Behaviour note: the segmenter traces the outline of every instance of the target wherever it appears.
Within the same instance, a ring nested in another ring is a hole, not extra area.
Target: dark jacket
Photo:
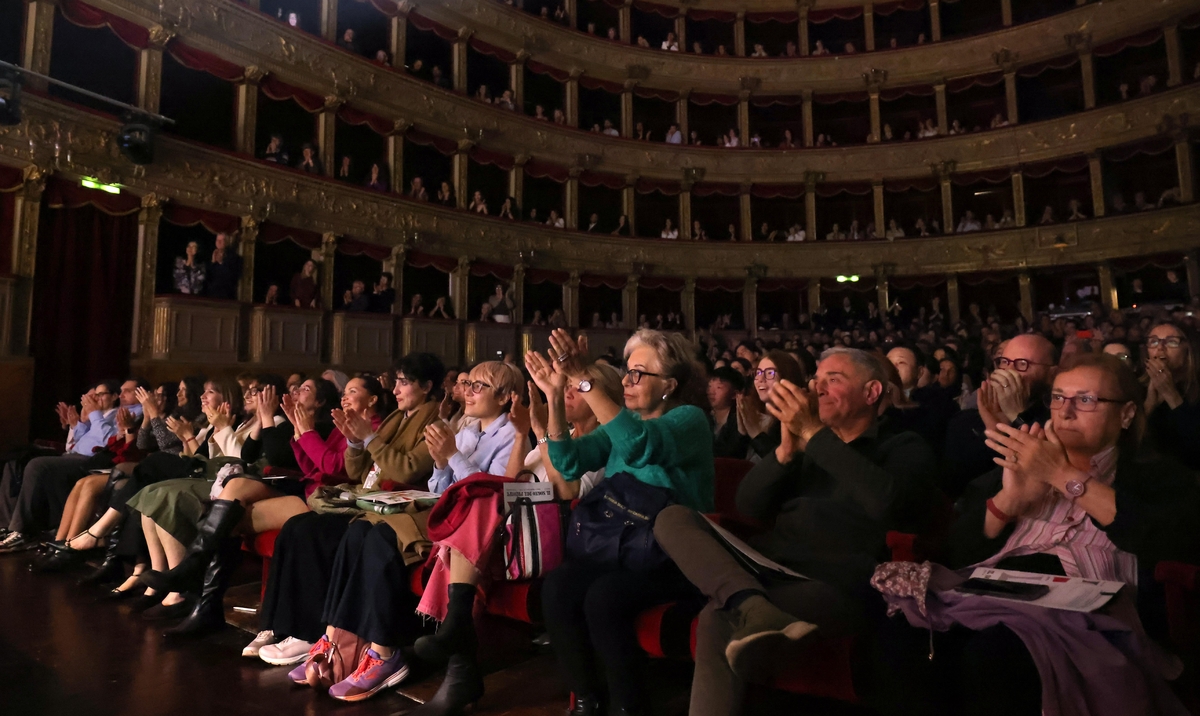
[[[876,424],[851,443],[845,443],[828,429],[823,429],[810,440],[804,453],[783,466],[770,453],[749,472],[737,491],[737,510],[751,518],[776,521],[772,531],[754,543],[765,555],[804,574],[847,590],[859,588],[868,581],[878,560],[887,558],[885,537],[888,530],[921,531],[933,506],[939,503],[933,481],[936,463],[932,449],[914,432],[895,432],[886,420]]]
[[[977,410],[960,411],[948,422],[940,472],[940,487],[951,497],[957,498],[972,480],[990,471],[996,466],[992,459],[997,454],[985,445],[984,426]],[[1044,426],[1049,417],[1049,409],[1036,400],[1033,405],[1019,415],[1015,426],[1037,423]]]
[[[1190,404],[1185,402],[1173,410],[1165,403],[1158,405],[1150,415],[1148,422],[1148,436],[1154,446],[1160,453],[1171,456],[1193,471],[1200,471],[1200,403]]]
[[[726,421],[719,430],[715,431],[713,449],[714,457],[743,459],[747,457],[749,442],[748,437],[740,433],[737,428],[736,408],[731,408]],[[710,413],[710,424],[714,424]]]
[[[205,291],[205,295],[215,298],[226,299],[237,299],[237,291],[242,272],[242,257],[230,248],[226,248],[222,262],[212,262],[208,264],[207,275],[207,285]]]
[[[1138,556],[1140,570],[1162,560],[1193,562],[1200,554],[1200,531],[1195,524],[1200,511],[1200,487],[1195,474],[1172,459],[1152,454],[1138,456],[1121,453],[1112,486],[1116,493],[1117,514],[1113,522],[1106,526],[1095,523],[1119,549]],[[971,482],[955,506],[956,516],[949,533],[948,567],[959,568],[986,560],[1002,549],[1015,528],[1015,523],[1008,526],[994,539],[987,539],[983,531],[986,514],[986,501],[1001,490],[1003,469],[997,468]]]

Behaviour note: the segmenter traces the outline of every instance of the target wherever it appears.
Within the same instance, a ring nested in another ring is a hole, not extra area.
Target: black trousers
[[[272,630],[279,637],[294,637],[311,643],[317,641],[324,632],[323,610],[340,544],[350,526],[352,515],[307,512],[292,517],[285,523],[275,542],[269,577],[260,611],[260,628]]]
[[[30,460],[25,467],[22,486],[8,528],[13,531],[29,534],[38,533],[57,526],[61,519],[67,499],[76,482],[86,474],[89,465],[95,458],[72,454],[50,457],[38,457]],[[111,468],[111,456],[107,465]]]
[[[365,521],[357,521],[350,524],[339,546],[324,606],[323,623],[351,632],[367,640],[384,646],[395,647],[411,644],[422,632],[421,621],[414,611],[419,601],[409,586],[409,572],[401,557],[395,532],[386,522],[373,525]]]
[[[606,568],[579,562],[567,562],[547,575],[542,591],[544,619],[559,666],[571,691],[578,696],[597,696],[604,690],[597,678],[595,654],[600,654],[612,707],[642,711],[648,708],[644,671],[645,654],[638,645],[636,634],[636,616],[645,609],[681,598],[699,598],[699,593],[672,563],[649,574]]]
[[[882,617],[870,640],[871,664],[866,684],[859,684],[865,701],[885,716],[1038,716],[1041,712],[1041,686],[1036,664],[1021,640],[1014,632],[1001,624],[976,632],[957,625],[948,631],[933,633],[933,658],[929,659],[930,635],[928,630],[913,628],[902,615]]]

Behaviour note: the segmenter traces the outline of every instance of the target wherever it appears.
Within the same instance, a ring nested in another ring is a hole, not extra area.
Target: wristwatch
[[[586,393],[590,391],[593,387],[591,381],[585,378],[580,381],[577,387],[578,392],[582,393]]]
[[[1086,493],[1086,483],[1078,480],[1072,479],[1065,483],[1064,490],[1072,499],[1077,499]]]

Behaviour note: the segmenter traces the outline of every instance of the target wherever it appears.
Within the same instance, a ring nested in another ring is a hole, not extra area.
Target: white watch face
[[[584,393],[589,392],[592,388],[592,384],[589,380],[581,380],[578,386],[578,391]]]
[[[1066,483],[1065,490],[1069,495],[1076,498],[1082,496],[1085,492],[1086,488],[1084,483],[1077,480],[1071,480]]]

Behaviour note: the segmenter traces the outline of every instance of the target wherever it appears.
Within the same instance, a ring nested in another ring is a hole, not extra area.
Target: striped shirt
[[[1089,579],[1113,580],[1137,586],[1137,559],[1135,555],[1118,549],[1082,508],[1056,490],[1050,490],[1037,507],[1017,521],[1015,529],[1000,552],[975,566],[994,566],[1005,558],[1041,553],[1056,555],[1059,559],[1067,576]],[[1115,446],[1092,456],[1089,482],[1111,485],[1116,476],[1117,450]]]

